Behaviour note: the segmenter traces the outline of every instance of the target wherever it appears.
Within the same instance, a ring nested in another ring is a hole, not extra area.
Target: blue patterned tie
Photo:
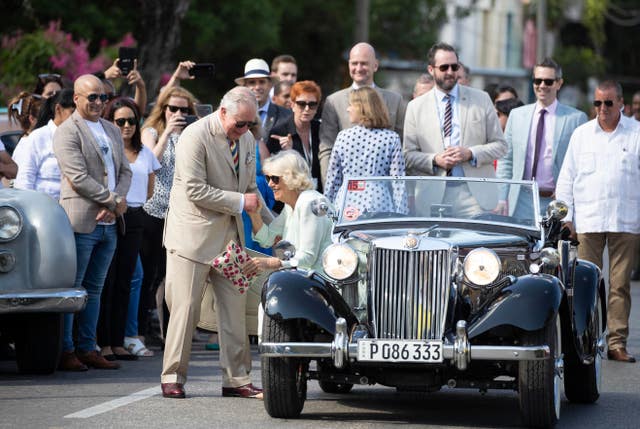
[[[236,174],[238,174],[239,170],[239,158],[237,144],[235,140],[229,140],[229,144],[234,165]]]

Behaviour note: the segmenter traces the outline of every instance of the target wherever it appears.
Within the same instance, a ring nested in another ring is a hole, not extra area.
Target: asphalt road
[[[121,428],[174,427],[205,428],[343,428],[436,427],[467,428],[520,427],[517,397],[512,391],[489,391],[485,396],[474,390],[447,389],[431,394],[397,394],[394,389],[377,386],[356,386],[350,394],[333,395],[322,392],[315,381],[309,382],[309,393],[301,418],[296,420],[276,420],[267,416],[261,401],[221,397],[221,377],[217,362],[218,352],[204,350],[204,342],[194,343],[186,400],[165,399],[160,396],[159,377],[161,366],[161,353],[157,348],[155,357],[132,362],[122,362],[122,369],[116,371],[94,370],[84,373],[58,372],[49,376],[28,376],[18,375],[14,362],[0,361],[0,428],[116,427]],[[604,360],[603,365],[603,393],[595,405],[578,405],[563,401],[559,428],[638,428],[640,420],[640,363],[626,364]],[[630,352],[640,358],[640,281],[632,285],[633,306],[631,320]],[[259,357],[254,349],[254,382],[260,383]]]

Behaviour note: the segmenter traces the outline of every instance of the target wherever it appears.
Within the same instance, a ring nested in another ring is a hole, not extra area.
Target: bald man
[[[62,174],[60,201],[74,229],[77,257],[77,268],[75,287],[84,287],[88,293],[88,301],[85,309],[75,315],[78,327],[75,348],[72,334],[74,314],[65,315],[63,347],[63,354],[59,369],[73,371],[86,371],[88,367],[103,369],[118,369],[119,365],[106,359],[96,352],[96,329],[99,313],[101,292],[117,243],[117,233],[116,218],[127,210],[126,196],[130,186],[132,172],[126,157],[120,131],[114,124],[101,118],[107,99],[101,80],[92,75],[82,75],[74,82],[74,100],[77,110],[57,128],[53,138],[53,149]]]
[[[351,90],[366,86],[374,88],[382,97],[388,109],[391,123],[398,134],[402,137],[406,104],[401,95],[395,92],[380,88],[374,84],[374,75],[378,68],[378,62],[374,48],[369,43],[358,43],[351,49],[348,63],[350,76],[352,80],[352,86],[336,92],[327,97],[322,113],[322,121],[319,133],[320,142],[319,147],[319,153],[322,181],[325,182],[331,152],[338,133],[343,129],[352,127],[347,110],[349,94]]]

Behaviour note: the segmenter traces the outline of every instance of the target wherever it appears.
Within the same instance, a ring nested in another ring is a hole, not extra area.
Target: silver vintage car
[[[63,313],[75,312],[85,308],[87,297],[86,290],[74,288],[76,269],[76,256],[74,234],[65,212],[55,200],[42,192],[0,188],[0,341],[14,344],[18,369],[25,373],[51,373],[56,369],[62,348]]]
[[[328,210],[334,221],[333,244],[323,253],[323,273],[284,268],[272,274],[263,287],[262,300],[265,316],[260,346],[265,408],[272,417],[295,418],[303,411],[308,380],[317,380],[324,392],[347,393],[357,384],[381,384],[403,391],[433,392],[443,388],[504,389],[517,391],[524,425],[536,427],[554,427],[560,416],[561,387],[569,401],[592,403],[599,398],[601,358],[605,347],[606,312],[603,275],[593,263],[577,259],[576,245],[569,240],[559,221],[568,213],[565,203],[552,201],[545,217],[540,216],[538,192],[535,182],[463,178],[405,177],[350,178],[338,196],[334,210],[320,200],[316,206],[319,215]],[[519,207],[512,207],[508,214],[495,214],[498,196],[517,186],[522,196]]]

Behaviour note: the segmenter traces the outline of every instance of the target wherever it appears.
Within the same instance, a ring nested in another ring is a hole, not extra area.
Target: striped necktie
[[[235,169],[236,174],[238,174],[239,170],[239,158],[237,144],[235,140],[229,140],[229,143],[231,154],[233,161]]]
[[[445,97],[447,103],[446,105],[444,117],[444,125],[443,129],[444,133],[444,137],[451,137],[452,133],[452,97],[448,93]]]

